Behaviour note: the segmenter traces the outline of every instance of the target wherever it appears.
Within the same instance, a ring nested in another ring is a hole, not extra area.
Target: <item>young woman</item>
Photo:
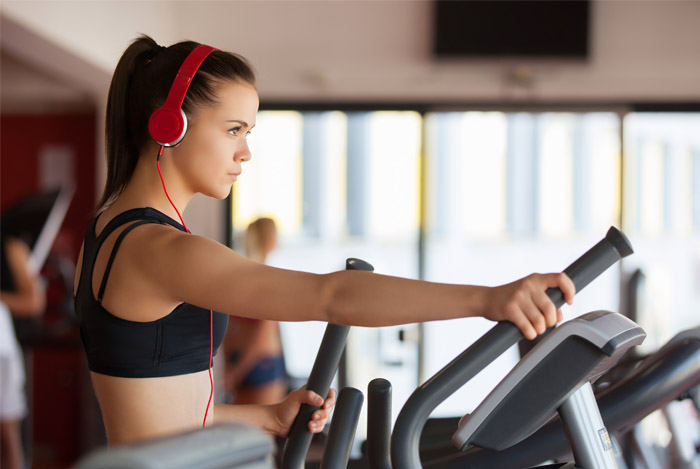
[[[440,284],[353,271],[313,274],[274,268],[243,257],[220,243],[186,232],[178,216],[196,193],[223,200],[251,157],[245,138],[255,125],[258,101],[253,71],[240,56],[215,50],[203,60],[189,86],[181,109],[189,121],[187,133],[179,145],[164,148],[149,135],[149,118],[165,102],[174,79],[198,43],[184,42],[165,48],[142,35],[127,48],[116,67],[109,93],[106,121],[107,180],[96,218],[87,233],[76,270],[76,309],[93,382],[110,444],[128,443],[195,428],[214,422],[234,421],[252,423],[275,435],[286,436],[301,403],[324,406],[313,414],[309,429],[320,432],[336,399],[333,392],[325,399],[303,389],[290,393],[280,404],[265,406],[210,406],[210,340],[217,349],[225,333],[228,315],[280,321],[314,320],[365,326],[381,326],[474,316],[511,321],[531,339],[562,318],[544,292],[549,287],[560,287],[569,303],[574,296],[574,285],[564,274],[535,274],[501,287],[486,287]]]
[[[227,332],[222,345],[225,353],[226,364],[225,375],[225,388],[232,397],[235,404],[269,404],[281,401],[287,392],[288,387],[279,327],[276,321],[247,318],[234,316],[230,319]],[[245,236],[245,257],[265,265],[268,255],[277,247],[277,229],[273,218],[262,217],[255,220],[248,225]]]

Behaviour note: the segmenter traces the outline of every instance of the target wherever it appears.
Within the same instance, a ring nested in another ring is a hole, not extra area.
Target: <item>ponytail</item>
[[[142,34],[128,46],[117,64],[109,89],[106,113],[105,144],[107,164],[107,178],[104,190],[97,207],[98,211],[107,207],[122,193],[132,176],[142,151],[151,139],[148,129],[148,121],[152,112],[164,103],[177,72],[187,56],[199,44],[191,41],[180,42],[167,48],[159,45],[150,37]],[[183,110],[190,119],[195,116],[202,106],[216,103],[218,99],[216,94],[217,86],[224,82],[240,82],[255,86],[255,73],[244,58],[236,54],[216,50],[203,62],[191,83],[183,104]]]

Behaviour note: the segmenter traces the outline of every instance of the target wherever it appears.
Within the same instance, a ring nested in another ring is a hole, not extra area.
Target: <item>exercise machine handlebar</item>
[[[392,387],[390,382],[383,378],[376,378],[369,383],[368,388],[367,433],[367,456],[370,469],[391,469],[390,450],[392,402]]]
[[[629,241],[625,235],[615,227],[611,227],[608,231],[604,239],[598,243],[564,270],[564,273],[568,275],[574,283],[577,292],[581,290],[611,266],[621,259],[632,254],[633,250]],[[547,290],[547,294],[558,309],[564,304],[563,294],[559,288],[551,288]]]
[[[307,383],[306,388],[313,391],[323,397],[327,395],[345,347],[346,341],[350,326],[340,325],[329,323],[326,328],[319,350]],[[283,452],[281,463],[281,469],[298,469],[303,468],[306,457],[313,435],[308,429],[308,424],[314,411],[318,410],[320,407],[303,404],[292,425]],[[373,265],[359,259],[349,258],[346,262],[346,270],[356,270],[373,272]]]
[[[347,467],[364,399],[363,393],[356,388],[346,387],[340,390],[337,403],[320,465],[320,469],[331,469]]]
[[[395,423],[391,441],[391,456],[393,467],[400,468],[421,468],[419,453],[419,441],[421,432],[429,416],[437,406],[504,352],[523,338],[522,332],[511,322],[499,322],[483,336],[431,378],[415,390],[402,409]],[[634,253],[631,245],[625,235],[615,227],[611,227],[604,238],[563,271],[572,279],[578,293],[594,279],[622,258]],[[546,293],[558,309],[564,304],[563,293],[557,288],[549,288]]]

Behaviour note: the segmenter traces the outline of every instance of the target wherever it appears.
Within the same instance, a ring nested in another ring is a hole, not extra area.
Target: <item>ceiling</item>
[[[15,57],[4,49],[0,49],[0,107],[3,113],[34,113],[80,111],[94,108],[94,101],[77,87],[66,83],[44,71],[38,69]]]

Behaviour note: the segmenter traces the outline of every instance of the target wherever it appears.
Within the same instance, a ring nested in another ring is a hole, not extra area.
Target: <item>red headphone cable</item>
[[[209,408],[211,404],[214,389],[212,371],[213,345],[213,310],[210,309],[210,346],[209,363],[210,393],[204,416],[203,427],[205,427]],[[164,150],[164,146],[161,146],[157,158],[157,168],[166,197],[176,212],[186,232],[189,234],[191,233],[187,227],[180,213],[168,194],[163,176],[160,167],[160,158]]]

